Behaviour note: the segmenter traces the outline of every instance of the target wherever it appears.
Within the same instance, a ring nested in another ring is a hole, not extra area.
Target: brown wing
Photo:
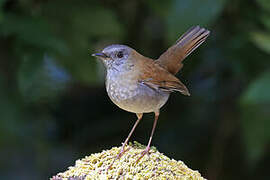
[[[186,57],[205,41],[208,36],[209,36],[210,32],[206,29],[202,28],[198,26],[194,26],[196,27],[192,27],[177,40],[176,43],[160,56],[157,62],[170,72],[170,73],[175,74],[181,69],[183,65],[182,62]]]
[[[140,83],[144,84],[151,88],[156,90],[160,90],[169,92],[178,91],[185,95],[190,95],[188,90],[182,82],[177,78],[166,70],[153,60],[144,58],[145,59],[141,65],[145,68],[141,68],[143,69],[139,74],[139,83]]]

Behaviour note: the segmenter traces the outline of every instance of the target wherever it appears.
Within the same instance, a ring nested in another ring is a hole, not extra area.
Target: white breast
[[[119,73],[112,71],[113,72],[107,71],[106,86],[107,92],[111,100],[119,107],[127,111],[137,113],[142,113],[153,112],[157,111],[165,104],[169,97],[169,93],[160,91],[157,91],[150,88],[143,84],[141,84],[130,75],[130,73]]]

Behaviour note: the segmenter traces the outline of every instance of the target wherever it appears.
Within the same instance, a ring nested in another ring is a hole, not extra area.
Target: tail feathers
[[[199,26],[196,26],[192,27],[177,40],[176,43],[165,52],[161,55],[157,61],[160,64],[170,72],[175,75],[182,67],[183,66],[182,61],[191,53],[204,42],[209,35],[210,31],[206,29]]]
[[[184,58],[188,56],[191,53],[204,42],[209,35],[210,33],[210,31],[203,28],[201,28],[198,26],[194,27],[194,29],[196,31],[192,31],[191,33],[186,34],[186,37],[185,35],[181,41],[181,37],[177,43],[175,44],[178,44],[184,48],[187,49],[185,53],[186,54]]]

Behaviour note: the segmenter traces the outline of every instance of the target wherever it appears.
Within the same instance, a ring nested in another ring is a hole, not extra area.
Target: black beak
[[[106,54],[102,53],[96,53],[91,55],[95,57],[108,58],[108,57]]]

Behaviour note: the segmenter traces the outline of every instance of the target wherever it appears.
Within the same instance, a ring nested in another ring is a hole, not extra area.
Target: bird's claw
[[[129,149],[125,149],[125,147],[123,146],[117,156],[116,155],[112,163],[108,166],[107,171],[111,168],[115,161],[121,158],[124,153],[130,149],[128,148]]]
[[[141,153],[141,156],[137,159],[136,163],[138,163],[142,157],[146,154],[149,154],[150,148],[148,145]]]
[[[127,150],[124,149],[126,148],[121,148],[121,149],[117,156],[116,156],[114,161],[121,158],[121,157]]]

